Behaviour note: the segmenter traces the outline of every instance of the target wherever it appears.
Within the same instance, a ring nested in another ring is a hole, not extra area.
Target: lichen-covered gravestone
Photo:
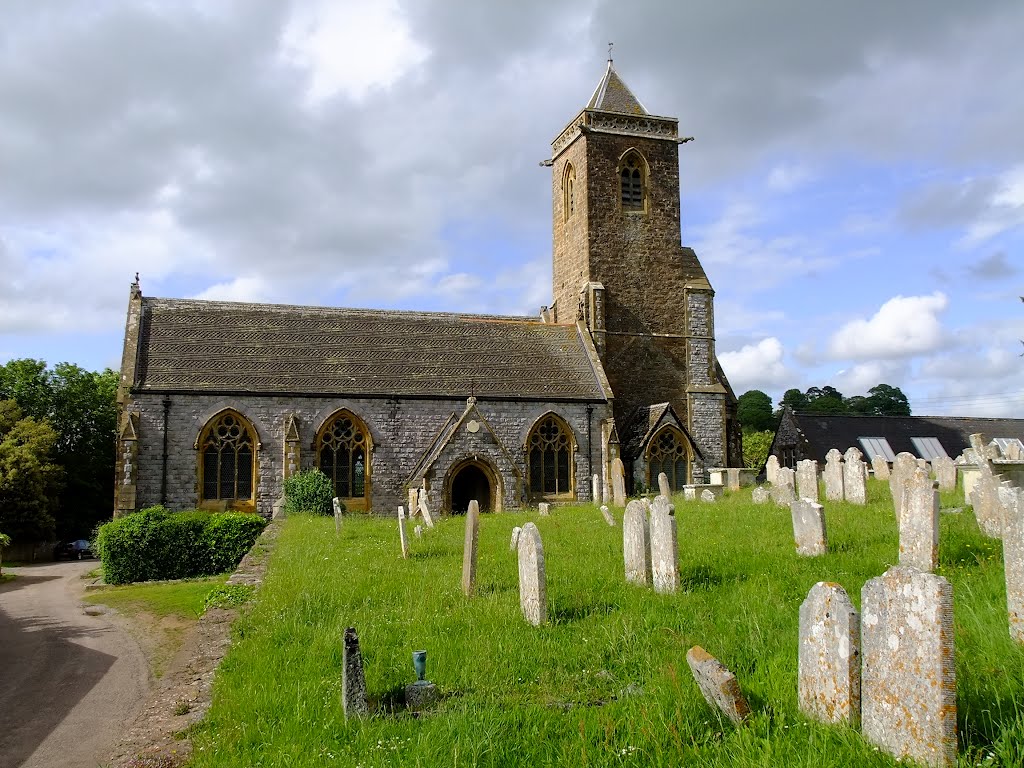
[[[889,482],[891,495],[897,520],[900,520],[902,512],[902,500],[903,488],[916,467],[916,458],[911,454],[904,451],[895,456]]]
[[[796,499],[795,490],[795,474],[793,470],[786,467],[780,467],[776,473],[776,482],[771,489],[771,496],[776,505],[783,507],[788,507]]]
[[[844,497],[842,453],[833,447],[826,453],[826,463],[823,474],[826,501],[842,501]]]
[[[655,592],[666,594],[678,592],[680,582],[678,564],[677,521],[662,504],[652,509],[649,525],[653,584]]]
[[[675,509],[669,498],[663,495],[658,495],[651,503],[650,509],[652,513],[656,510],[663,510],[670,515],[674,515]]]
[[[600,510],[605,521],[610,527],[615,527],[615,520],[607,506],[602,505]]]
[[[866,470],[866,465],[861,459],[861,451],[855,447],[849,447],[844,456],[843,476],[844,498],[847,502],[860,505],[866,504],[866,488],[865,484]]]
[[[475,578],[477,559],[479,521],[479,503],[475,500],[471,500],[466,514],[464,544],[464,553],[462,579],[462,588],[465,595],[471,595],[475,587]]]
[[[1016,641],[1024,644],[1024,490],[1016,489],[1013,498],[1006,511],[1003,541],[1003,546],[1009,627],[1010,636]]]
[[[872,469],[875,479],[882,480],[888,480],[890,476],[890,472],[889,465],[885,458],[879,455],[876,455],[871,459]]]
[[[623,534],[625,577],[628,582],[646,586],[651,584],[651,558],[649,542],[649,526],[645,508],[641,501],[633,500],[626,507],[623,522]]]
[[[550,503],[542,502],[538,504],[538,511],[540,516],[549,516],[550,512]]]
[[[343,648],[342,695],[343,713],[346,718],[366,716],[369,712],[363,665],[357,632],[354,627],[350,627],[345,630],[343,638]]]
[[[754,503],[761,504],[768,502],[770,498],[770,492],[765,486],[756,486],[752,492],[752,500]]]
[[[861,642],[862,664],[862,732],[866,739],[898,759],[910,758],[931,766],[954,766],[956,761],[956,694],[954,656],[953,588],[944,578],[907,566],[896,566],[881,576],[866,582],[862,591],[862,625]]]
[[[738,685],[735,675],[700,646],[694,646],[687,653],[687,662],[703,696],[709,704],[727,716],[736,725],[742,724],[750,714],[750,708]]]
[[[777,473],[779,466],[778,458],[774,455],[770,455],[767,460],[765,466],[766,478],[766,482],[774,485],[776,482]]]
[[[798,661],[798,702],[800,710],[816,720],[827,723],[840,723],[856,727],[860,718],[860,656],[859,651],[860,631],[858,614],[844,589],[837,583],[819,582],[812,587],[799,612],[800,621]]]
[[[927,471],[918,466],[904,483],[901,501],[901,515],[899,519],[899,564],[912,566],[922,571],[934,571],[938,564],[939,530],[939,494]]]
[[[538,626],[547,621],[546,576],[542,541],[539,531],[531,521],[523,525],[518,544],[518,565],[521,609],[525,618],[531,625]]]
[[[659,494],[666,497],[672,496],[667,474],[662,472],[658,474]]]
[[[938,486],[940,491],[951,491],[956,489],[957,471],[955,462],[947,456],[934,458],[932,466]]]
[[[518,551],[518,544],[521,536],[522,528],[517,526],[513,528],[511,535],[509,547],[510,551]]]
[[[796,474],[795,478],[796,482],[796,494],[798,498],[804,499],[808,499],[816,503],[819,499],[818,476],[818,466],[817,461],[806,459],[797,462]]]
[[[700,499],[704,503],[715,503],[717,498],[714,493],[714,492],[709,489],[704,489],[701,493]]]
[[[612,481],[613,505],[620,507],[625,506],[626,502],[624,465],[621,459],[617,457],[612,461]]]
[[[807,499],[797,499],[790,504],[793,528],[797,554],[804,556],[818,556],[827,554],[827,544],[826,525],[823,506]]]
[[[409,555],[409,544],[407,536],[406,523],[406,518],[404,510],[402,506],[398,506],[398,524],[401,550],[403,559],[407,559]]]
[[[970,494],[970,500],[979,527],[984,535],[994,538],[1001,538],[1005,514],[999,495],[1000,475],[982,473]]]

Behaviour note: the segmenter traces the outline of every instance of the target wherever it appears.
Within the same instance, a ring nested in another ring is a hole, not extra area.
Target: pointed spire
[[[628,114],[643,115],[649,114],[645,108],[634,95],[615,70],[609,53],[609,57],[606,70],[586,108],[604,111]]]

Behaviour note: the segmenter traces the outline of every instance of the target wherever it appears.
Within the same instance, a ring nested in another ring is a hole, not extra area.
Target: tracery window
[[[648,487],[654,489],[658,488],[658,477],[661,472],[665,473],[669,481],[669,486],[674,491],[681,491],[687,480],[688,453],[684,437],[678,430],[672,427],[666,426],[654,436],[650,442],[648,450]]]
[[[252,502],[255,472],[256,442],[254,430],[247,420],[235,411],[224,411],[205,427],[199,441],[201,460],[201,502],[226,502],[229,506],[240,502]]]
[[[569,499],[574,498],[573,469],[572,457],[574,445],[572,433],[567,424],[555,414],[548,414],[540,419],[533,427],[527,441],[528,486],[531,499],[559,497]]]
[[[576,174],[574,168],[571,163],[566,165],[566,168],[563,181],[563,189],[564,199],[563,203],[564,217],[567,221],[575,213],[575,192]]]
[[[644,211],[644,167],[642,159],[636,151],[632,151],[623,158],[620,167],[620,175],[621,203],[623,211]]]
[[[346,501],[347,506],[365,509],[369,493],[369,461],[371,453],[370,443],[367,430],[360,420],[348,411],[340,411],[327,421],[318,436],[316,448],[319,467],[332,481],[337,497]]]

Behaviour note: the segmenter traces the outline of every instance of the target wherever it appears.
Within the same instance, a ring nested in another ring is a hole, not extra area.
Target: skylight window
[[[937,438],[933,437],[912,437],[911,440],[915,449],[920,457],[928,461],[931,461],[936,458],[948,458],[948,454]]]
[[[859,437],[858,439],[863,449],[865,457],[869,462],[873,460],[875,456],[881,456],[886,462],[893,462],[895,459],[895,455],[886,438],[882,437]]]

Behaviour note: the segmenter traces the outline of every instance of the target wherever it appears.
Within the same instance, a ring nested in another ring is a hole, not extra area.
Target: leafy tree
[[[11,543],[11,538],[7,535],[1,532],[0,533],[0,576],[2,576],[2,551],[5,547],[9,547]]]
[[[781,401],[781,406],[789,406],[791,410],[798,411],[802,411],[806,409],[808,403],[808,399],[806,395],[798,389],[794,388],[785,392]]]
[[[746,468],[759,469],[765,465],[774,436],[774,431],[770,430],[746,432],[743,437],[743,458]]]
[[[760,390],[750,390],[739,396],[737,415],[744,432],[772,430],[776,427],[772,409],[772,402],[769,396]]]
[[[868,407],[868,413],[875,415],[894,416],[908,416],[912,414],[908,399],[904,393],[897,387],[886,384],[879,384],[869,390],[867,399]]]
[[[844,413],[848,410],[841,393],[832,386],[819,387],[812,387],[807,390],[806,395],[808,401],[806,410],[813,413]]]
[[[53,513],[57,507],[62,475],[61,469],[49,460],[58,435],[47,422],[25,417],[15,401],[3,400],[0,404],[0,523],[14,540],[38,541],[53,539],[55,526]]]

